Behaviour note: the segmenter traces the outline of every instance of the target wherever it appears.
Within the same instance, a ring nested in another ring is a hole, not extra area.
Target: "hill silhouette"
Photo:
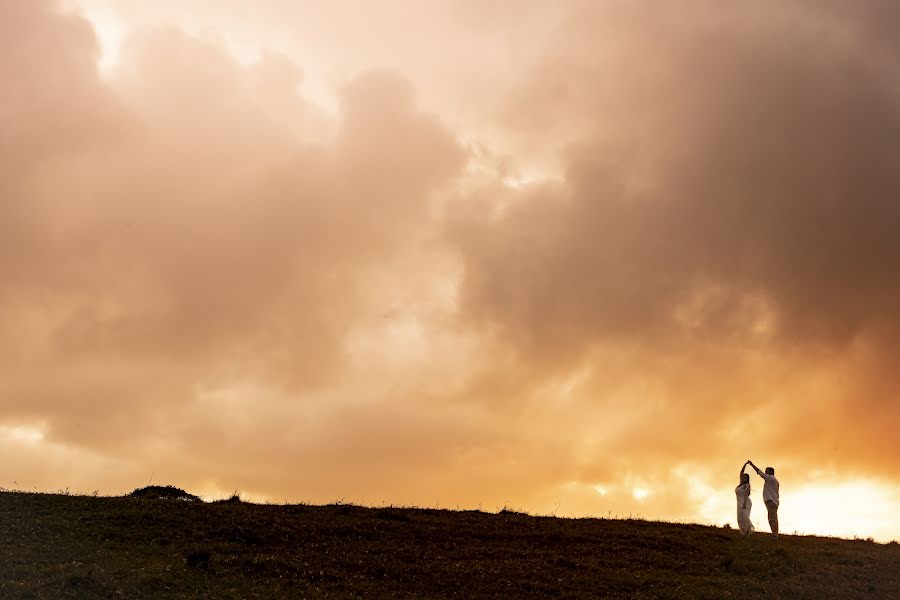
[[[351,505],[257,505],[245,502],[177,502],[129,497],[98,497],[0,492],[0,598],[73,598],[508,598],[531,597],[594,598],[900,598],[900,545],[786,534],[777,542],[760,533],[743,540],[735,529],[629,520],[535,517],[512,511],[493,513],[412,508],[368,508]]]

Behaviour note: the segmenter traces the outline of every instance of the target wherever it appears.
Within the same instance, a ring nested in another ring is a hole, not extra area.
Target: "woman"
[[[748,463],[744,463],[740,473],[740,483],[735,489],[737,500],[737,522],[742,535],[746,536],[753,532],[754,528],[750,520],[750,514],[752,506],[752,502],[750,498],[751,489],[750,484],[749,475],[744,472]]]

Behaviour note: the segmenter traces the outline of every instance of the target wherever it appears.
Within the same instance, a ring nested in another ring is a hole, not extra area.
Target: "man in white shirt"
[[[763,498],[768,511],[768,519],[774,539],[778,539],[778,518],[777,513],[779,505],[779,483],[775,476],[775,471],[773,467],[767,467],[763,473],[753,462],[748,460],[748,462],[760,477],[764,479]]]

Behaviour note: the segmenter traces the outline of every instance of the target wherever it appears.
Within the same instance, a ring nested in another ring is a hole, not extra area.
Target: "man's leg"
[[[768,519],[772,533],[777,540],[779,529],[778,518],[777,513],[778,509],[778,505],[771,501],[767,501],[765,502],[768,512]]]

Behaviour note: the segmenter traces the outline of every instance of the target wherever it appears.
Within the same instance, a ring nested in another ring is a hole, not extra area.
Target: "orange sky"
[[[624,515],[721,523],[733,521],[736,474],[745,459],[776,467],[782,486],[782,530],[900,539],[900,456],[898,381],[893,368],[900,348],[900,40],[900,5],[889,0],[728,3],[688,0],[668,5],[647,1],[416,0],[260,1],[0,0],[0,455],[2,488],[122,493],[153,479],[213,497],[237,490],[258,500],[501,508],[565,515]],[[760,480],[754,476],[755,522],[764,531]]]

